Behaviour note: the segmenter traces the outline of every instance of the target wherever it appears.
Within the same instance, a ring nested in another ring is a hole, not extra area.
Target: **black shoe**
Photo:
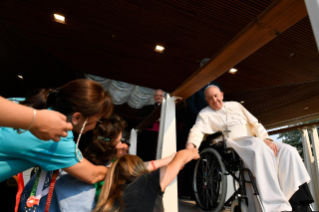
[[[298,212],[305,212],[312,211],[312,210],[309,205],[305,206],[298,206],[295,211]]]

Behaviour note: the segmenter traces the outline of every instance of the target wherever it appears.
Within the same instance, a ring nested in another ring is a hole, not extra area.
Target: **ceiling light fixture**
[[[23,79],[23,76],[21,75],[17,75],[18,78]]]
[[[57,22],[61,23],[65,23],[65,17],[61,15],[57,14],[54,14],[54,20]]]
[[[245,102],[243,101],[239,102],[242,104]]]
[[[235,68],[231,68],[229,71],[229,73],[234,74],[239,70]]]
[[[157,52],[162,53],[164,50],[166,48],[160,45],[156,45],[155,50]]]

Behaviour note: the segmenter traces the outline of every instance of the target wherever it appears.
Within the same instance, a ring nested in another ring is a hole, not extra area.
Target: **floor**
[[[179,199],[179,212],[200,212],[200,211],[196,206],[196,205],[195,201],[188,199]],[[230,210],[229,209],[225,209],[221,212],[230,212]]]
[[[179,199],[179,212],[201,212],[199,211],[201,210],[197,209],[195,201],[187,199]]]

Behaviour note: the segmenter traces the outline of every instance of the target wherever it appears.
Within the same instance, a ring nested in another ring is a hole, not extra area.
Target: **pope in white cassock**
[[[293,194],[298,190],[300,185],[310,181],[310,178],[304,165],[297,151],[294,147],[283,143],[275,142],[269,138],[267,131],[265,129],[252,114],[247,111],[242,105],[236,102],[223,102],[223,93],[215,86],[209,86],[205,91],[205,99],[209,105],[200,112],[198,116],[195,124],[190,131],[186,148],[198,148],[205,134],[211,134],[218,131],[222,131],[227,135],[226,144],[234,149],[254,175],[263,206],[267,212],[282,211],[291,211],[292,209],[288,201]],[[256,199],[252,194],[251,188],[247,189],[247,196],[249,200],[249,211],[261,211]]]

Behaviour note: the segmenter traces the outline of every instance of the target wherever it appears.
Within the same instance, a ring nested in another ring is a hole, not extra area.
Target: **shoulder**
[[[61,137],[61,140],[59,141],[70,141],[74,142],[74,136],[72,131],[68,131],[68,133],[67,137]]]
[[[214,112],[210,106],[206,106],[206,107],[202,109],[199,113],[199,115],[204,115],[205,114]]]
[[[25,98],[19,97],[10,97],[12,98],[7,98],[7,100],[11,100],[10,101],[18,103],[22,101],[25,101]]]
[[[239,102],[233,101],[226,101],[228,102],[224,102],[224,106],[225,104],[226,108],[231,109],[235,109],[242,108],[242,106]]]
[[[149,173],[144,174],[137,179],[136,181],[148,181],[147,183],[153,182],[151,183],[159,184],[160,174],[160,169],[158,169],[154,171]]]
[[[227,106],[225,107],[230,106],[235,106],[242,105],[238,102],[234,101],[227,101],[223,103]]]
[[[158,170],[148,173],[147,173],[141,176],[129,185],[127,188],[132,189],[141,189],[145,188],[153,190],[156,192],[161,191],[160,182],[160,169],[156,169]]]

